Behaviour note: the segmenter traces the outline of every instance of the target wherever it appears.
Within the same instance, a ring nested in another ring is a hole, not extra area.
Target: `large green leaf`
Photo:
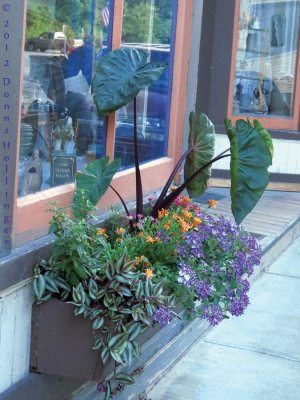
[[[262,134],[252,125],[250,121],[238,120],[234,129],[229,119],[225,119],[225,124],[231,145],[231,161],[230,165],[231,179],[231,204],[232,210],[236,223],[240,224],[247,215],[254,207],[260,198],[269,182],[269,175],[268,168],[272,163],[272,159],[270,149],[270,143],[266,134]]]
[[[195,112],[191,112],[189,118],[190,131],[189,134],[189,148],[192,149],[186,158],[184,169],[185,181],[196,172],[196,171],[213,158],[214,153],[215,135],[214,125],[212,123],[205,114],[201,113],[198,116]],[[203,172],[196,177],[188,186],[187,189],[190,197],[196,197],[201,195],[206,189],[208,180],[211,174],[211,168],[206,168]]]
[[[136,97],[140,90],[150,85],[159,78],[167,65],[161,62],[149,63],[147,61],[148,54],[144,51],[133,48],[122,48],[111,52],[107,55],[101,58],[97,64],[95,74],[92,83],[92,91],[97,109],[100,116],[105,116],[127,104]]]
[[[270,152],[271,158],[273,158],[274,150],[273,143],[270,135],[266,129],[260,124],[258,120],[254,120],[253,124],[255,129],[256,129],[261,136],[268,148]]]
[[[73,212],[76,217],[80,216],[81,191],[84,191],[85,194],[92,203],[92,204],[96,205],[100,199],[106,191],[109,186],[114,175],[120,167],[121,163],[120,159],[116,159],[109,163],[109,156],[104,156],[103,158],[95,160],[86,165],[84,172],[78,172],[76,175],[76,190],[73,201],[72,206]]]

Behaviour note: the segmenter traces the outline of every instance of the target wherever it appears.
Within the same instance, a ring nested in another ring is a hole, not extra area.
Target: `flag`
[[[104,27],[107,27],[109,24],[109,9],[107,6],[103,8],[102,13],[102,22]]]

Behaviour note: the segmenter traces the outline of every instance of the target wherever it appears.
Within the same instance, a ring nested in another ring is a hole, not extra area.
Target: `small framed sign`
[[[65,184],[74,182],[75,175],[76,171],[76,156],[74,155],[56,154],[52,154],[51,161],[51,185],[52,187]]]

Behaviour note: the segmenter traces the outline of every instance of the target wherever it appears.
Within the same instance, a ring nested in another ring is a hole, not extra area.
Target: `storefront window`
[[[165,62],[168,66],[162,76],[150,87],[140,92],[137,99],[137,118],[140,162],[144,162],[164,156],[166,153],[169,112],[171,93],[173,47],[174,34],[173,36],[176,1],[168,0],[163,1],[153,0],[124,0],[124,7],[122,37],[121,47],[132,47],[144,50],[149,54],[149,61],[158,62]],[[123,167],[133,166],[133,104],[131,103],[118,111],[117,116],[115,144],[115,157],[121,157]]]
[[[23,88],[20,143],[18,196],[23,196],[51,187],[73,182],[76,170],[80,170],[86,162],[105,153],[105,120],[99,118],[91,95],[90,88],[95,62],[111,49],[111,32],[113,9],[113,1],[101,0],[28,0],[26,24]]]
[[[261,117],[293,118],[294,110],[299,34],[300,10],[300,0],[282,0],[240,0],[238,35],[236,54],[236,63],[234,84],[233,109],[233,115],[255,115]],[[299,109],[294,111],[298,113]]]

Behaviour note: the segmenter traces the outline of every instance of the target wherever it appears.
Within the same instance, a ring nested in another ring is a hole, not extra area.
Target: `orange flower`
[[[122,227],[120,227],[116,229],[116,234],[118,235],[122,235],[125,231],[126,230]]]
[[[189,197],[185,196],[182,198],[182,203],[184,204],[188,204],[190,201]]]
[[[144,232],[138,232],[137,236],[140,238],[144,236]]]
[[[167,210],[163,209],[159,211],[158,212],[158,218],[160,219],[164,217],[169,215],[169,212]]]
[[[212,200],[208,200],[207,202],[209,205],[209,207],[214,208],[216,208],[218,201],[211,199]]]
[[[185,217],[186,221],[190,221],[191,217],[192,217],[192,213],[185,209],[183,211],[184,219]]]
[[[171,220],[170,220],[164,225],[164,229],[166,230],[169,230],[171,225]]]
[[[104,235],[106,233],[106,229],[104,228],[100,228],[99,230],[98,228],[97,235]]]
[[[118,243],[122,242],[122,239],[120,238],[116,238],[116,240]]]
[[[202,223],[202,221],[199,217],[195,217],[193,221],[193,223],[194,227],[195,227]]]
[[[146,268],[148,269],[145,269],[145,273],[148,278],[152,278],[154,276],[153,272],[150,268]]]
[[[155,241],[156,240],[152,237],[148,235],[147,237],[146,235],[146,242],[150,243],[154,243]]]
[[[161,242],[161,238],[160,237],[156,237],[155,240],[158,244],[159,243]]]

